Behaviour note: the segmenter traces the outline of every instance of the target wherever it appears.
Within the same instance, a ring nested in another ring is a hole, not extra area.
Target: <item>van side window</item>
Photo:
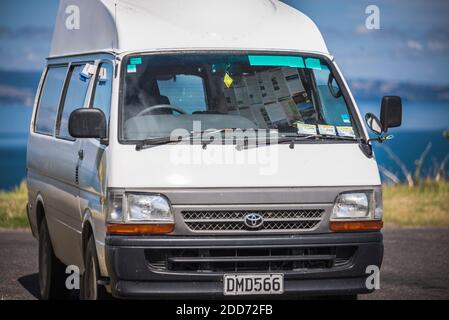
[[[69,139],[73,139],[70,135],[68,131],[68,122],[70,114],[75,110],[84,106],[84,103],[89,83],[89,79],[81,78],[80,73],[85,65],[77,65],[72,67],[69,73],[69,79],[70,79],[64,99],[62,110],[60,113],[59,127],[57,129],[57,136],[61,138]]]
[[[35,125],[35,131],[44,134],[53,135],[55,123],[59,105],[60,97],[62,90],[67,70],[67,66],[59,66],[57,67],[49,67],[44,82],[40,99],[37,110]]]
[[[103,111],[106,117],[106,120],[109,121],[110,108],[111,102],[112,89],[113,71],[112,65],[109,63],[101,63],[100,66],[100,72],[97,78],[95,87],[93,104],[92,107],[97,108]]]

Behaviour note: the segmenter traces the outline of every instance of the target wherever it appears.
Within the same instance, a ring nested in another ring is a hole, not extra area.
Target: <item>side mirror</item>
[[[93,138],[104,139],[107,137],[106,122],[106,118],[104,114],[100,109],[92,108],[79,108],[74,111],[70,114],[68,127],[70,135],[75,138]]]
[[[328,83],[327,83],[329,91],[334,98],[338,98],[342,96],[342,93],[337,83],[336,82],[334,77],[332,73],[330,73],[328,79]],[[335,87],[334,85],[335,83]]]
[[[375,133],[379,135],[381,135],[383,132],[383,127],[380,120],[373,114],[371,113],[367,113],[365,116],[365,120],[369,128]]]
[[[388,130],[388,128],[392,128],[401,126],[402,120],[402,102],[400,96],[384,96],[382,100],[381,108],[380,121],[385,134]]]

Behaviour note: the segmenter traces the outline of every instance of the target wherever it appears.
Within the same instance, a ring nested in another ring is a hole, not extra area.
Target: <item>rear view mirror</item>
[[[401,126],[402,118],[402,104],[400,96],[384,96],[382,100],[381,109],[380,120],[385,134],[388,130],[388,128],[392,128]]]
[[[371,113],[367,113],[365,116],[365,120],[369,128],[375,133],[379,135],[383,133],[383,128],[381,122],[375,115]]]
[[[334,98],[338,98],[342,96],[342,93],[332,73],[330,73],[328,79],[328,87],[330,92]]]
[[[104,113],[100,109],[92,108],[79,108],[71,113],[69,119],[69,132],[72,137],[77,138],[92,138],[105,139],[107,135],[106,124],[106,119]]]

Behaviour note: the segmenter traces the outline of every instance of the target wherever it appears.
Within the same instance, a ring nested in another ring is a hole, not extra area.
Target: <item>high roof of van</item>
[[[61,0],[56,21],[50,57],[100,52],[114,52],[118,53],[184,49],[288,50],[323,53],[328,53],[327,47],[319,30],[312,20],[299,11],[277,0],[124,0]]]

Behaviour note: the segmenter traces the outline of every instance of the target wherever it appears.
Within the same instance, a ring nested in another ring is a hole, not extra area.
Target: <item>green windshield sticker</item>
[[[133,65],[138,65],[142,64],[142,58],[140,57],[134,57],[130,58],[130,64]]]
[[[346,123],[350,123],[350,121],[351,123],[350,118],[349,114],[342,114],[341,117],[343,122]]]
[[[305,61],[306,67],[310,69],[315,69],[320,70],[322,69],[320,61],[320,59],[314,58],[306,58]]]
[[[128,65],[127,68],[127,73],[136,73],[137,71],[137,66],[135,65]]]
[[[303,68],[305,67],[303,58],[294,56],[271,56],[253,55],[249,55],[248,58],[251,66],[267,66],[290,67]]]

